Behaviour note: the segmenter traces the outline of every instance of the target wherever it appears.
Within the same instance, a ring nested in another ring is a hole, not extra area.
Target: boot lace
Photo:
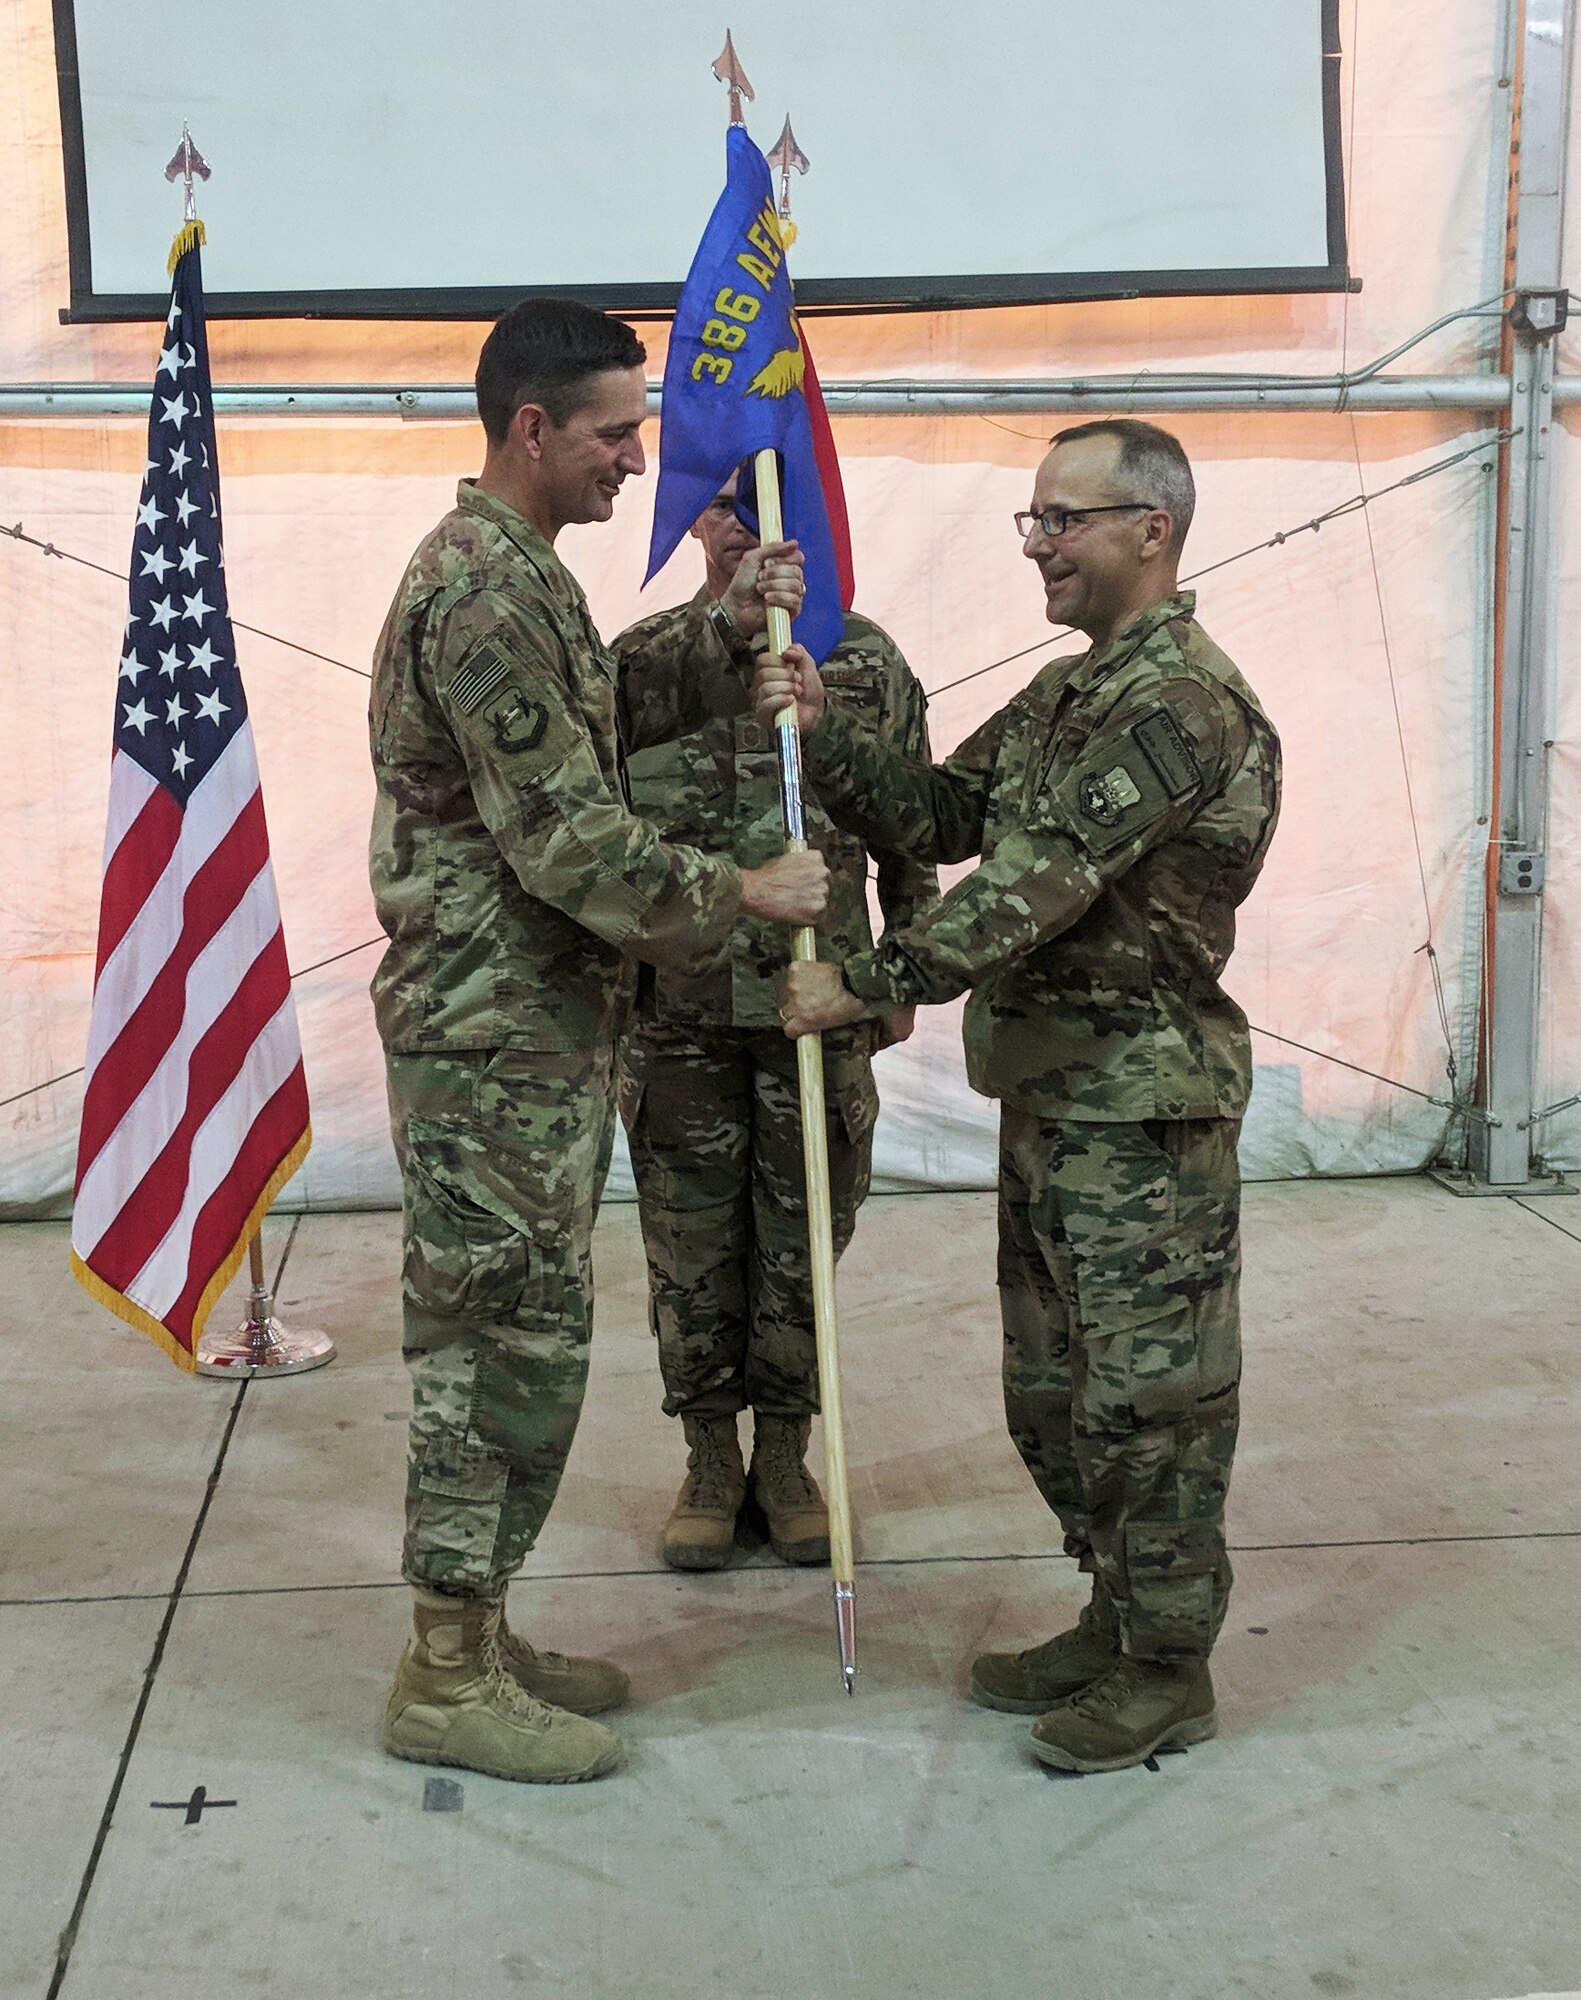
[[[485,1653],[493,1671],[502,1677],[507,1687],[528,1702],[535,1702],[541,1711],[549,1707],[529,1694],[511,1674],[506,1662],[512,1651],[529,1663],[537,1662],[551,1671],[564,1671],[570,1664],[565,1656],[552,1651],[535,1648],[508,1628],[503,1600],[490,1605],[485,1619],[484,1640]]]
[[[1070,1707],[1088,1717],[1097,1718],[1116,1710],[1147,1684],[1146,1677],[1129,1657],[1122,1657],[1108,1673],[1073,1696]]]
[[[555,1713],[553,1706],[530,1693],[510,1673],[496,1644],[487,1648],[485,1660],[485,1683],[492,1705],[507,1712],[512,1719],[534,1728],[546,1728],[552,1723]]]
[[[689,1469],[690,1504],[702,1510],[717,1510],[727,1506],[736,1485],[737,1476],[726,1445],[709,1430],[699,1432],[692,1446],[692,1462]]]
[[[759,1465],[765,1478],[782,1491],[794,1490],[798,1496],[810,1502],[816,1502],[819,1497],[818,1490],[804,1462],[803,1449],[794,1433],[787,1430],[776,1430],[770,1434],[758,1454]]]

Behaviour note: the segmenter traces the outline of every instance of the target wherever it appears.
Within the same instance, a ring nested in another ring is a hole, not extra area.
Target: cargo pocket
[[[869,1071],[859,1077],[842,1082],[836,1093],[835,1109],[847,1142],[853,1146],[860,1145],[869,1138],[875,1127],[879,1109],[879,1097]]]
[[[1194,1413],[1199,1399],[1199,1375],[1194,1308],[1185,1301],[1163,1314],[1142,1320],[1112,1308],[1100,1326],[1087,1325],[1083,1334],[1088,1368],[1080,1399],[1082,1426],[1089,1431],[1114,1433],[1174,1424]]]
[[[1234,1347],[1233,1212],[1204,1193],[1182,1196],[1176,1139],[1181,1129],[1152,1120],[1145,1124],[1065,1128],[1058,1207],[1071,1250],[1080,1329],[1089,1364],[1081,1411],[1088,1427],[1112,1430],[1173,1424],[1191,1415],[1203,1395],[1221,1390],[1225,1347]],[[1204,1379],[1202,1344],[1208,1301],[1216,1301],[1231,1315],[1228,1330],[1216,1325],[1208,1376]]]
[[[862,1144],[873,1132],[879,1109],[879,1099],[872,1071],[872,1058],[878,1035],[875,1022],[865,1020],[824,1033],[822,1053],[826,1099],[831,1117],[831,1139],[842,1137],[853,1146]],[[796,1088],[793,1072],[791,1088]]]
[[[1217,1633],[1216,1578],[1223,1550],[1218,1529],[1208,1522],[1129,1522],[1124,1529],[1128,1606],[1128,1652],[1139,1658],[1167,1660],[1205,1658]]]
[[[508,1316],[519,1303],[527,1282],[529,1248],[523,1227],[464,1161],[470,1135],[414,1116],[408,1123],[409,1148],[405,1162],[409,1205],[403,1274],[407,1297],[437,1317],[490,1319]]]
[[[497,1572],[496,1552],[509,1484],[509,1466],[503,1457],[456,1439],[421,1445],[414,1453],[410,1470],[408,1518],[408,1572],[431,1582],[490,1583]]]

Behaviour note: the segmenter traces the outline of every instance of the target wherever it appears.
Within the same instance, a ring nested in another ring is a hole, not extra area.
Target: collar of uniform
[[[547,539],[520,513],[498,497],[482,490],[473,478],[462,478],[457,487],[457,506],[460,511],[486,520],[502,532],[539,570],[547,580],[559,578],[570,584],[574,595],[580,595],[579,588]]]
[[[1177,618],[1194,616],[1196,593],[1191,590],[1180,590],[1137,616],[1124,627],[1100,653],[1089,650],[1072,672],[1071,679],[1093,685],[1130,657],[1159,628]]]

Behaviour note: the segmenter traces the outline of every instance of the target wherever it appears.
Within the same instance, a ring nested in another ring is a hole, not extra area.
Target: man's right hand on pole
[[[760,655],[754,685],[754,700],[758,722],[765,728],[775,728],[778,712],[794,700],[799,733],[804,737],[812,733],[822,715],[825,704],[824,687],[812,658],[800,645],[791,644],[783,656],[767,653]]]
[[[814,924],[825,911],[829,899],[830,873],[822,854],[815,850],[784,854],[760,868],[741,870],[741,914],[791,926]]]
[[[785,611],[792,620],[800,615],[805,597],[804,558],[797,542],[785,541],[752,548],[742,558],[733,579],[721,600],[732,622],[747,640],[761,635],[767,628],[766,606],[774,606]]]

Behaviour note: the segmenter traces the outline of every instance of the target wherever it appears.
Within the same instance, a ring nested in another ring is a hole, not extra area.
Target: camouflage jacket
[[[640,621],[612,643],[620,668],[618,699],[623,738],[635,748],[628,761],[633,806],[669,839],[732,857],[741,867],[760,866],[784,850],[776,742],[752,717],[750,654],[732,659],[707,616],[710,600],[705,589],[687,604]],[[686,1026],[778,1027],[775,986],[788,961],[789,932],[782,926],[744,917],[735,924],[726,961],[702,975],[662,966],[639,983],[639,1018]],[[822,670],[833,701],[865,730],[910,758],[929,758],[924,694],[894,643],[875,623],[848,613],[844,637]],[[809,841],[824,853],[832,872],[830,904],[819,928],[820,956],[836,962],[873,947],[867,893],[869,855],[860,840],[834,826],[809,788],[803,802]],[[887,927],[906,925],[938,898],[933,868],[875,846],[877,898]],[[688,688],[707,716],[702,725],[679,735],[678,689]]]
[[[1194,620],[1194,593],[1182,592],[1138,617],[1101,652],[1054,661],[940,767],[911,764],[848,725],[832,704],[806,745],[807,768],[839,819],[871,839],[934,861],[956,861],[980,852],[982,863],[922,918],[845,965],[849,988],[874,1005],[945,1001],[970,986],[965,1032],[968,1078],[976,1090],[1038,1115],[1104,1122],[1241,1116],[1250,1091],[1251,1061],[1246,1018],[1218,983],[1234,942],[1234,913],[1257,877],[1278,815],[1279,740],[1248,685]]]
[[[417,548],[376,648],[369,726],[377,789],[370,857],[375,908],[390,943],[372,984],[378,1026],[388,1049],[408,1051],[510,1046],[543,1051],[596,1047],[617,1035],[630,997],[632,958],[693,970],[719,957],[739,908],[740,872],[729,861],[666,845],[629,809],[615,716],[615,663],[593,627],[581,589],[545,539],[508,505],[462,481],[456,507]]]

